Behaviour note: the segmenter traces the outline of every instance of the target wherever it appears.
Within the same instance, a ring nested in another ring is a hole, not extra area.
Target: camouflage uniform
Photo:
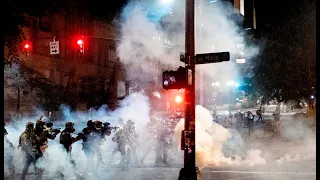
[[[37,179],[41,179],[41,173],[40,169],[36,167],[36,162],[37,160],[40,156],[38,149],[37,151],[36,142],[37,141],[34,130],[34,125],[32,122],[28,122],[26,125],[26,130],[20,135],[19,140],[19,146],[17,147],[20,147],[24,156],[24,166],[21,179],[24,180],[26,179],[26,175],[27,175],[30,164],[33,163],[34,165],[35,170],[35,174]]]
[[[38,120],[36,121],[35,134],[35,139],[36,137],[35,145],[37,152],[36,160],[37,160],[41,157],[43,157],[43,155],[45,152],[48,146],[48,139],[54,140],[55,139],[57,134],[60,133],[60,130],[55,131],[54,134],[51,134],[51,128],[46,128],[45,125],[46,125],[45,122],[41,121],[42,120]],[[39,177],[40,179],[42,178],[43,170],[44,169],[38,169],[39,173]]]
[[[45,129],[45,123],[43,121],[39,120],[36,121],[35,133],[37,141],[36,140],[36,145],[39,152],[41,156],[43,155],[48,146],[48,139],[54,140],[57,137],[55,136],[61,132],[59,130],[54,132],[54,134],[51,134],[50,128]]]
[[[15,149],[13,145],[6,136],[8,134],[6,129],[4,127],[4,152],[5,150],[4,162],[8,165],[8,169],[10,174],[10,179],[14,179],[15,173],[15,168],[13,160],[13,156],[14,150]],[[4,122],[4,126],[6,125]]]

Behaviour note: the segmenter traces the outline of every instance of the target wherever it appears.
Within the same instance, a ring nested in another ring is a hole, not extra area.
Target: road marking
[[[274,172],[262,171],[258,172],[252,171],[213,171],[211,172],[218,173],[233,173],[248,174],[312,174],[316,175],[316,172],[276,172],[278,171]]]
[[[227,180],[235,180],[246,179],[254,177],[255,176],[244,176],[246,177],[242,177],[229,179]]]

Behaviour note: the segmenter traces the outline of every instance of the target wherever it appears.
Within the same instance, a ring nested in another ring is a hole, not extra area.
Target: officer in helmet
[[[72,144],[82,139],[83,135],[82,133],[79,133],[77,137],[73,137],[72,135],[75,131],[74,127],[74,123],[72,122],[66,122],[65,127],[65,128],[61,133],[60,138],[60,142],[66,150],[69,155],[70,161],[71,163],[74,167],[76,170],[76,165],[74,161],[71,156]],[[81,175],[81,174],[76,171],[76,174],[80,179]],[[61,174],[62,176],[64,175],[62,174]]]
[[[36,178],[39,179],[41,179],[41,170],[35,165],[37,161],[38,158],[41,157],[36,145],[37,141],[37,139],[35,135],[34,124],[35,123],[29,122],[26,124],[26,128],[24,132],[20,135],[19,140],[19,144],[18,148],[21,148],[21,150],[24,156],[24,166],[21,179],[24,180],[26,179],[26,176],[28,172],[29,167],[31,163],[34,164]]]
[[[65,127],[65,128],[61,133],[60,138],[60,142],[64,147],[68,153],[71,153],[72,148],[72,144],[82,139],[83,135],[82,133],[79,133],[77,137],[73,137],[72,135],[75,131],[74,127],[74,123],[72,122],[66,122]]]
[[[126,124],[124,128],[125,134],[125,135],[126,140],[125,141],[127,145],[131,148],[132,154],[132,158],[133,162],[129,162],[129,164],[133,164],[138,165],[139,161],[138,160],[137,147],[138,149],[138,138],[139,136],[135,129],[135,123],[130,119],[129,119]]]
[[[82,130],[83,137],[82,138],[83,142],[82,145],[83,145],[82,149],[84,152],[86,156],[87,162],[87,168],[85,168],[85,175],[89,175],[89,173],[94,165],[93,163],[93,159],[97,147],[94,145],[96,141],[97,135],[97,131],[95,126],[95,122],[92,120],[88,120],[87,123],[87,127]]]

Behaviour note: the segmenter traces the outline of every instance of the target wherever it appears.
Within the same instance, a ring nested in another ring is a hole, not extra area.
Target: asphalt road
[[[316,180],[316,160],[311,160],[309,161],[299,162],[277,165],[279,164],[273,164],[257,166],[249,167],[251,166],[230,166],[211,168],[205,168],[201,170],[201,174],[202,180],[303,180]]]
[[[251,137],[246,135],[247,128],[244,128],[243,136],[244,140],[247,144],[247,148],[252,149],[258,148],[264,153],[263,156],[268,155],[266,152],[273,155],[267,158],[267,164],[263,165],[250,166],[246,165],[233,165],[214,167],[214,166],[201,169],[201,180],[312,180],[316,179],[316,162],[315,158],[305,159],[294,161],[288,161],[278,165],[275,161],[287,153],[292,155],[299,154],[303,156],[307,154],[306,147],[301,144],[299,149],[297,144],[292,142],[284,142],[257,130]],[[93,177],[88,179],[117,180],[177,180],[180,169],[183,164],[177,164],[170,167],[153,167],[154,158],[154,154],[151,153],[145,166],[137,168],[134,168],[128,171],[123,171],[118,168],[114,167],[104,171],[100,177]],[[32,172],[33,168],[29,167],[31,172],[26,179],[31,180],[35,179]],[[16,180],[21,179],[21,170],[17,170]],[[75,177],[64,178],[67,180],[75,179]],[[260,129],[261,125],[257,124],[256,129]],[[268,145],[266,147],[266,141]]]

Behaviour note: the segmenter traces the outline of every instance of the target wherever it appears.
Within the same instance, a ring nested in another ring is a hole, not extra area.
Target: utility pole
[[[184,150],[184,168],[180,169],[179,180],[189,179],[192,180],[197,180],[197,175],[195,155],[195,39],[194,34],[195,34],[194,30],[195,0],[186,0],[186,5],[185,36],[185,41],[186,63],[186,68],[192,71],[192,81],[191,85],[186,86],[185,91],[185,131],[190,132],[189,135],[190,142]]]

